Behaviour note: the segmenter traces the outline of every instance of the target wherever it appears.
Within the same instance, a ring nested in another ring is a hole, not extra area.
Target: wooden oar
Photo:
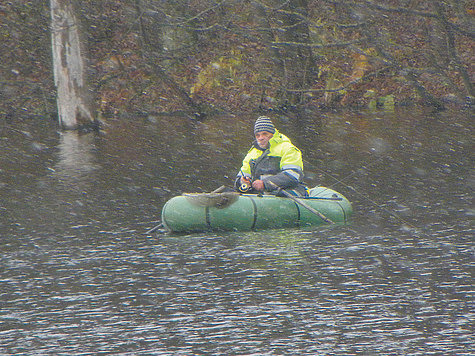
[[[335,224],[332,220],[328,218],[320,212],[315,209],[304,202],[300,200],[295,196],[288,192],[286,190],[279,187],[274,183],[270,181],[266,182],[269,183],[274,187],[278,189],[278,192],[282,192],[283,194],[308,210],[319,217],[324,221],[330,224]]]
[[[149,234],[153,233],[164,226],[163,225],[161,222],[160,224],[156,226],[144,233],[145,235],[149,235]],[[226,187],[227,186],[223,185],[218,188],[214,190],[209,194],[218,193],[219,193],[225,189]]]
[[[221,186],[213,191],[212,190],[211,194],[214,193],[219,193],[223,191],[226,187],[227,186],[223,185]]]

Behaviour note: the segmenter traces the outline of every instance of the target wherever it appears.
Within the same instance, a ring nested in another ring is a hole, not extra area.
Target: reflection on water
[[[94,163],[96,159],[94,155],[95,146],[94,141],[95,137],[92,135],[81,135],[74,131],[61,132],[60,141],[58,145],[58,161],[55,166],[55,173],[61,179],[68,182],[72,185],[76,184],[78,180],[89,174],[99,167]]]
[[[206,192],[231,181],[224,176],[233,174],[244,147],[228,138],[221,141],[218,127],[188,127],[186,132],[164,137],[162,128],[152,122],[130,125],[125,147],[121,147],[124,127],[103,137],[67,135],[51,138],[50,134],[29,129],[30,138],[2,132],[1,148],[8,148],[22,164],[1,166],[0,235],[0,326],[0,354],[62,354],[97,353],[177,355],[208,354],[393,355],[418,354],[468,355],[472,353],[473,304],[471,299],[473,274],[472,211],[473,174],[469,122],[451,117],[426,118],[404,113],[409,119],[397,120],[389,114],[378,118],[354,116],[336,118],[319,128],[318,140],[288,127],[289,135],[297,139],[308,160],[307,167],[312,183],[332,184],[353,201],[355,213],[352,224],[346,226],[235,233],[205,233],[180,236],[146,236],[141,233],[153,225],[166,198],[197,186]]]

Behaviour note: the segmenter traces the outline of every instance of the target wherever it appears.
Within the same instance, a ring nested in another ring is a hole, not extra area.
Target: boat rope
[[[298,203],[294,201],[294,203],[296,207],[297,211],[297,215],[296,224],[298,226],[300,226],[301,220],[301,213],[300,209],[299,204],[296,204]]]
[[[258,218],[257,209],[257,205],[253,198],[254,197],[249,196],[250,201],[251,200],[253,207],[253,222],[251,228],[251,230],[254,230],[257,222],[257,216]]]
[[[206,206],[205,209],[205,218],[206,224],[209,230],[210,228],[211,230],[211,222],[210,217],[209,206]]]

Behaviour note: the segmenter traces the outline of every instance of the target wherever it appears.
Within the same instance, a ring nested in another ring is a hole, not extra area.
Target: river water
[[[208,192],[224,184],[230,185],[251,138],[251,125],[232,117],[215,118],[200,124],[177,117],[132,118],[110,121],[103,134],[58,133],[55,123],[39,119],[20,119],[0,123],[0,355],[79,354],[178,355],[473,355],[473,195],[474,181],[472,123],[467,111],[432,114],[408,111],[309,115],[304,119],[276,119],[276,125],[296,143],[304,153],[308,185],[326,185],[341,192],[353,202],[354,213],[351,223],[345,226],[242,232],[226,232],[147,236],[144,232],[159,223],[161,208],[167,199],[183,192]]]

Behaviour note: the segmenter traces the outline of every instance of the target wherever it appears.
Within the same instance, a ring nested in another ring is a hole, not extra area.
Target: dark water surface
[[[290,121],[276,120],[277,125],[305,152],[307,184],[331,186],[351,199],[355,210],[351,225],[252,232],[204,233],[175,236],[147,236],[143,233],[158,223],[161,208],[166,200],[185,191],[210,191],[223,184],[230,185],[250,140],[251,126],[229,117],[198,124],[172,117],[167,124],[156,118],[112,122],[104,135],[57,133],[54,123],[25,120],[0,123],[0,355],[77,354],[170,355],[473,355],[473,258],[474,178],[472,127],[468,112],[433,114],[407,112],[324,116],[323,124],[301,119],[295,130]]]

